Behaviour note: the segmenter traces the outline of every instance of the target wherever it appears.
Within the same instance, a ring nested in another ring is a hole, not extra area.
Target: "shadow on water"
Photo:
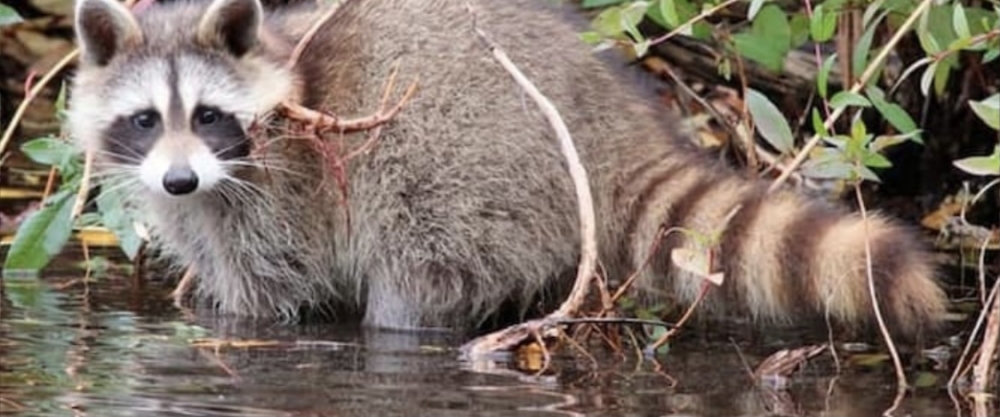
[[[186,316],[167,301],[168,288],[158,281],[144,282],[113,273],[87,285],[76,279],[81,272],[66,267],[41,279],[7,279],[0,314],[0,415],[47,416],[183,416],[522,415],[878,415],[892,403],[896,387],[890,368],[849,367],[837,375],[828,356],[812,362],[782,391],[755,389],[733,344],[696,337],[678,342],[659,364],[595,347],[597,365],[572,353],[555,359],[552,369],[541,375],[519,372],[509,363],[462,363],[453,349],[463,342],[455,335],[387,333],[327,324],[266,323],[202,315]],[[941,385],[948,375],[941,373],[931,388],[918,388],[907,397],[897,415],[955,415],[956,411]],[[751,365],[779,348],[760,341],[739,343]]]

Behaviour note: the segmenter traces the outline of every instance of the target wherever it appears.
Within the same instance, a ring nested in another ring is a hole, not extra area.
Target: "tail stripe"
[[[667,166],[647,181],[639,192],[634,195],[635,200],[628,206],[628,214],[626,218],[625,232],[623,236],[625,247],[629,247],[635,244],[631,252],[633,257],[645,255],[642,251],[648,250],[648,239],[639,239],[635,238],[641,222],[651,203],[656,202],[651,197],[659,188],[668,184],[676,177],[685,174],[689,166],[680,163]],[[644,233],[653,233],[647,230],[643,230]],[[644,250],[641,245],[647,245]],[[659,225],[651,225],[655,228]]]
[[[739,198],[740,209],[733,215],[721,237],[719,244],[719,254],[722,267],[726,277],[730,279],[741,279],[746,280],[759,278],[751,275],[753,270],[749,265],[760,260],[751,259],[748,246],[756,244],[753,240],[753,226],[764,209],[768,189],[762,184],[757,184],[746,189]],[[739,305],[743,305],[742,285],[734,285],[731,281],[730,284],[723,287],[728,299]]]
[[[816,264],[817,260],[823,257],[836,256],[837,252],[842,252],[847,248],[825,248],[822,244],[824,236],[841,221],[841,215],[827,207],[814,203],[807,203],[785,227],[782,242],[783,253],[779,278],[783,281],[783,290],[780,299],[783,309],[790,313],[806,314],[816,312],[817,308],[824,305],[823,295],[818,290],[823,286],[817,285],[816,280],[823,279],[824,273]],[[849,273],[849,271],[840,271],[840,273]]]
[[[721,176],[713,171],[702,171],[700,176],[689,185],[683,192],[670,200],[670,204],[665,213],[647,213],[652,216],[663,215],[661,223],[674,226],[688,227],[690,218],[697,213],[696,209],[705,197],[713,192],[713,187],[717,186]],[[687,237],[679,233],[673,233],[665,238],[659,248],[659,253],[655,256],[656,261],[652,265],[653,272],[661,275],[670,273],[673,265],[669,255],[672,249],[683,246]],[[699,233],[705,233],[711,231],[705,230],[694,230]]]

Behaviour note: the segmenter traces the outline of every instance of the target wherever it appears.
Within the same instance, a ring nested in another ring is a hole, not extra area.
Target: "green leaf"
[[[876,87],[867,87],[866,94],[872,103],[883,117],[899,132],[903,134],[911,134],[919,130],[916,124],[905,110],[899,104],[887,102],[884,98],[884,93]],[[919,135],[914,135],[914,142],[923,143]]]
[[[978,156],[965,158],[952,162],[955,166],[969,174],[980,176],[996,176],[1000,175],[1000,146],[997,146],[994,151],[990,156]]]
[[[818,135],[823,136],[829,136],[829,132],[827,130],[824,121],[819,112],[818,108],[813,108],[811,113],[812,119],[813,129]]]
[[[828,83],[829,75],[836,60],[837,56],[836,54],[832,54],[824,61],[817,76],[817,86],[819,94],[824,99],[828,97]]]
[[[31,214],[19,228],[7,256],[4,266],[4,275],[14,271],[20,273],[27,272],[36,273],[49,263],[51,258],[59,253],[72,234],[72,210],[76,195],[67,191],[61,191],[50,196],[43,207]]]
[[[60,87],[55,104],[56,112],[57,117],[61,120],[66,120],[66,84],[67,83],[63,82]]]
[[[21,146],[21,150],[29,159],[41,164],[60,167],[65,165],[76,153],[76,148],[65,140],[53,137],[43,137],[26,142]]]
[[[982,64],[987,64],[999,57],[1000,57],[1000,48],[992,49],[983,54]]]
[[[903,71],[894,84],[892,90],[894,90],[906,80],[910,75],[921,67],[929,64],[934,61],[934,57],[924,57],[914,62]]]
[[[599,32],[595,31],[586,31],[579,34],[580,39],[585,43],[589,45],[596,45],[600,43],[605,39]]]
[[[792,34],[788,20],[784,12],[777,6],[769,4],[763,7],[754,20],[749,31],[735,34],[733,38],[737,51],[744,56],[763,65],[771,71],[780,72],[783,66],[785,56],[791,47]]]
[[[596,8],[608,6],[622,3],[626,0],[583,0],[580,5],[584,8]]]
[[[687,0],[658,0],[656,4],[648,8],[647,16],[655,22],[668,29],[673,30],[695,17],[698,13],[697,7]],[[701,22],[697,22],[681,33],[687,36],[692,36],[699,39],[707,39],[711,34],[712,30],[711,26]]]
[[[747,15],[747,20],[752,21],[754,20],[754,18],[760,10],[767,0],[750,0],[750,4],[748,8]]]
[[[640,1],[638,2],[631,3],[624,7],[621,14],[622,22],[622,26],[629,35],[636,41],[642,41],[644,38],[638,27],[639,24],[645,15],[649,6],[647,2]]]
[[[784,58],[787,51],[768,43],[766,38],[749,33],[738,33],[733,36],[734,45],[737,51],[743,56],[762,65],[767,69],[775,73],[779,73],[783,69]]]
[[[965,10],[961,3],[957,2],[953,5],[952,21],[954,30],[958,37],[963,38],[971,38],[972,35],[968,25],[968,21],[966,17]]]
[[[850,106],[863,107],[870,107],[871,103],[862,95],[848,91],[841,91],[834,95],[830,100],[830,105],[833,109]]]
[[[876,15],[876,13],[883,12],[883,9],[890,10],[892,9],[884,5],[885,0],[877,0],[867,5],[864,12],[862,16],[862,27],[869,27],[873,19]],[[882,17],[880,15],[879,19]]]
[[[854,169],[852,165],[843,160],[843,155],[837,148],[821,148],[816,150],[816,154],[804,163],[801,168],[802,175],[812,178],[823,179],[847,179],[851,177]]]
[[[852,56],[852,72],[856,74],[862,74],[868,63],[868,59],[871,52],[871,46],[876,30],[879,26],[879,22],[883,19],[888,11],[884,11],[877,17],[872,25],[865,30],[855,46]]]
[[[916,376],[913,380],[913,387],[920,388],[930,388],[936,385],[939,379],[937,375],[931,372],[921,371],[923,372],[918,372]]]
[[[135,220],[125,205],[125,197],[122,193],[124,188],[119,186],[103,191],[96,199],[97,208],[100,213],[103,226],[109,229],[118,238],[120,247],[130,260],[134,260],[142,244],[142,240],[136,232],[134,225]]]
[[[746,100],[747,105],[758,131],[765,140],[782,153],[786,153],[791,150],[794,144],[794,140],[788,123],[784,116],[772,102],[764,94],[752,89],[747,89]]]
[[[930,89],[931,84],[932,84],[938,63],[939,62],[935,61],[930,64],[924,71],[921,77],[920,84],[920,91],[925,97],[929,97]]]
[[[611,7],[603,11],[592,21],[591,26],[594,30],[606,38],[619,39],[624,39],[626,32],[631,38],[631,40],[642,41],[642,35],[638,29],[638,25],[645,14],[648,7],[648,2],[634,2],[626,5]]]
[[[799,13],[790,15],[789,24],[791,31],[790,49],[799,48],[810,40],[810,23],[809,19],[805,14]]]
[[[865,166],[875,168],[888,168],[892,166],[891,161],[890,161],[882,155],[876,152],[866,151],[863,152],[862,160],[861,161]]]
[[[872,151],[879,152],[888,148],[912,139],[919,134],[919,131],[915,131],[908,134],[886,135],[876,136],[869,147]]]
[[[661,15],[667,24],[667,28],[673,29],[681,25],[684,20],[680,14],[677,2],[673,0],[659,0],[658,5],[658,9]]]
[[[926,28],[932,35],[939,46],[950,44],[959,37],[954,30],[954,13],[952,8],[947,4],[936,4],[930,7],[924,17],[927,22]]]
[[[941,52],[942,49],[938,41],[934,38],[933,33],[928,30],[917,30],[918,39],[920,43],[926,54],[930,55],[934,55]]]
[[[834,11],[827,11],[824,4],[819,4],[814,10],[810,23],[810,35],[815,42],[825,42],[831,39],[836,30],[837,24],[837,13]]]
[[[946,64],[947,58],[946,61],[942,61],[941,64],[935,67],[933,81],[935,94],[939,96],[943,94],[948,82],[951,72],[951,65]]]
[[[981,101],[969,101],[970,106],[976,115],[985,123],[994,130],[1000,130],[1000,94],[995,94]]]
[[[4,26],[14,24],[23,21],[23,18],[11,7],[5,4],[0,4],[0,26]]]
[[[876,174],[867,167],[862,165],[854,167],[853,174],[865,180],[880,183],[881,181]]]
[[[604,10],[595,17],[591,23],[591,27],[604,38],[620,39],[625,31],[622,25],[621,9],[617,7],[613,7]]]
[[[633,50],[636,57],[642,57],[646,55],[650,46],[651,41],[648,39],[643,39],[642,41],[636,42],[632,44]]]

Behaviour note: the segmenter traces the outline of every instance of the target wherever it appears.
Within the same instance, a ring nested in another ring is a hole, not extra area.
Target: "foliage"
[[[132,218],[124,208],[123,196],[113,189],[101,193],[97,200],[97,210],[74,219],[73,211],[78,191],[82,185],[84,171],[82,152],[63,137],[49,136],[31,140],[21,145],[21,152],[35,162],[52,167],[61,177],[59,189],[47,197],[40,208],[29,216],[19,228],[3,265],[4,275],[15,273],[35,274],[50,262],[52,257],[58,254],[70,239],[75,226],[102,224],[115,233],[124,252],[132,259],[137,255],[141,241],[133,227]],[[65,113],[65,87],[63,87],[56,102],[57,117],[62,121]]]
[[[920,91],[925,96],[944,94],[950,77],[960,65],[959,54],[974,55],[984,65],[1000,57],[1000,5],[968,5],[956,0],[878,0],[861,4],[846,0],[804,0],[797,10],[791,3],[766,0],[712,0],[584,1],[583,7],[606,7],[594,20],[591,31],[583,34],[583,40],[599,46],[628,45],[638,57],[644,55],[651,46],[678,33],[725,46],[735,54],[720,59],[719,70],[722,76],[731,77],[732,60],[745,58],[775,72],[782,72],[787,54],[793,49],[812,46],[817,62],[816,91],[822,102],[811,110],[812,127],[821,146],[796,148],[787,119],[764,94],[747,88],[744,92],[747,109],[760,135],[771,147],[786,155],[806,150],[808,157],[800,173],[808,177],[853,181],[861,179],[879,180],[873,169],[890,167],[890,161],[878,154],[887,147],[909,140],[921,142],[921,129],[904,108],[894,100],[892,93],[908,77],[920,71]],[[844,58],[834,53],[824,57],[823,51],[834,50],[839,35],[850,36],[850,28],[838,26],[846,14],[859,12],[862,22],[862,33],[854,41],[847,62],[856,78],[849,80],[843,91],[831,92],[830,72]],[[885,56],[894,52],[895,43],[876,42],[876,34],[888,32],[897,40],[913,29],[924,56],[907,66],[895,80],[885,73]],[[994,129],[1000,128],[1000,95],[968,103],[982,121]],[[990,156],[978,156],[956,161],[956,166],[972,174],[996,175],[999,155],[995,152]],[[644,18],[672,32],[659,38],[649,39],[637,29]],[[831,129],[840,114],[851,114],[850,133],[838,133]],[[865,124],[876,113],[889,124],[887,128]],[[728,10],[724,17],[717,11]]]
[[[11,7],[5,4],[0,4],[0,26],[4,26],[20,22],[23,20],[19,14]]]

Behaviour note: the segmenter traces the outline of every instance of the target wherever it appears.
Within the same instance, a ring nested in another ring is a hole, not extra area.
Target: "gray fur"
[[[261,316],[295,316],[301,307],[344,309],[361,313],[367,325],[396,328],[477,326],[509,299],[524,309],[548,288],[564,286],[578,259],[578,222],[574,193],[550,126],[475,35],[465,0],[347,0],[316,36],[296,69],[296,94],[306,105],[349,117],[364,116],[376,109],[390,71],[399,64],[399,86],[419,78],[418,94],[382,132],[377,148],[348,166],[349,195],[344,202],[333,171],[306,139],[289,137],[259,148],[249,162],[256,166],[232,171],[234,181],[224,181],[214,190],[182,199],[142,192],[135,202],[148,216],[158,243],[182,266],[193,266],[199,275],[198,292],[227,313]],[[546,1],[495,1],[473,0],[479,23],[562,113],[587,166],[595,194],[602,262],[611,277],[622,277],[642,262],[656,227],[626,232],[631,224],[686,223],[667,214],[685,202],[653,196],[674,178],[662,176],[672,167],[698,178],[717,178],[750,197],[761,190],[696,154],[652,101],[624,85],[617,74],[577,39],[578,27]],[[140,21],[147,44],[127,54],[133,61],[203,53],[192,46],[204,2],[152,9]],[[301,10],[269,16],[263,42],[246,54],[280,64],[315,13]],[[96,80],[101,71],[128,73],[129,60],[103,68],[86,65],[80,70]],[[283,133],[283,120],[259,115],[273,129],[270,138]],[[733,265],[730,279],[741,279],[751,259]],[[344,137],[348,150],[366,140],[366,133]],[[696,224],[718,220],[730,206],[723,206]],[[692,285],[681,281],[674,291],[690,299]],[[75,131],[91,137],[104,128],[86,126]],[[241,60],[219,67],[238,76]],[[668,288],[661,278],[651,277],[651,287]],[[113,88],[77,83],[76,90]],[[747,276],[748,282],[782,278]],[[771,311],[771,306],[748,306],[753,311]]]

